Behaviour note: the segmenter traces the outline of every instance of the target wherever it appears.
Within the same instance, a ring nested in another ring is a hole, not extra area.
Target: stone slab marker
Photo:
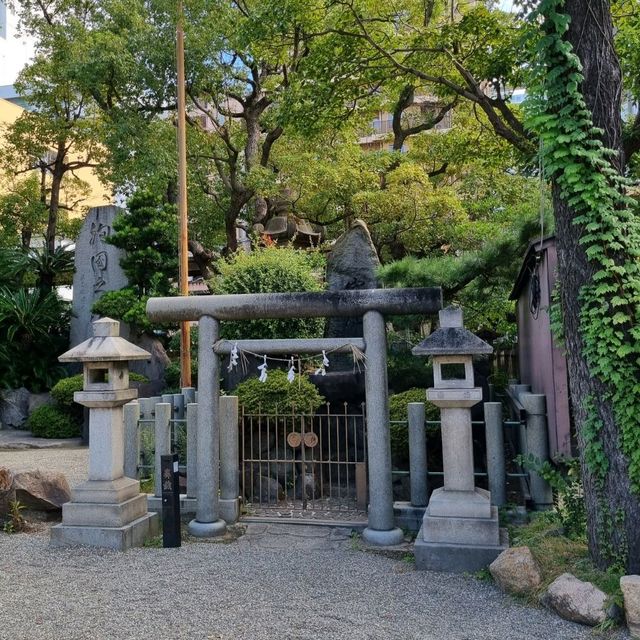
[[[73,296],[70,341],[72,348],[92,336],[92,320],[97,319],[91,315],[91,307],[105,292],[118,290],[127,286],[128,280],[120,265],[120,258],[124,255],[123,251],[105,241],[113,232],[113,220],[123,210],[114,206],[103,206],[90,209],[75,244],[75,269],[73,281]]]

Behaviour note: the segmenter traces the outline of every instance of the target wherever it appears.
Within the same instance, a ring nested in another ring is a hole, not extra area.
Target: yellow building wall
[[[111,189],[104,186],[91,168],[84,168],[74,172],[77,177],[88,185],[89,191],[88,195],[69,212],[70,217],[75,218],[84,216],[89,208],[96,206],[111,204],[112,200]],[[0,127],[2,128],[15,122],[25,109],[11,102],[4,99],[0,99]],[[63,186],[61,196],[62,204],[68,207],[71,203],[68,201],[69,195],[65,191]],[[0,191],[6,191],[7,185],[3,184],[8,177],[0,177]],[[0,153],[2,150],[2,141],[0,137]],[[75,196],[75,200],[80,199]],[[73,161],[73,154],[71,158]]]

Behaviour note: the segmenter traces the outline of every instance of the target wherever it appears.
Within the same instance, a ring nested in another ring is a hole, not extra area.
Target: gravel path
[[[65,474],[71,487],[76,486],[87,479],[89,451],[86,447],[65,449],[46,449],[0,450],[0,467],[7,467],[14,471],[40,469],[60,472]]]
[[[249,525],[245,535],[228,544],[188,541],[179,549],[142,548],[123,553],[85,548],[50,549],[47,524],[37,533],[8,535],[0,532],[0,640],[360,640],[593,640],[591,629],[563,621],[545,610],[526,606],[499,592],[493,585],[465,576],[414,571],[412,564],[362,551],[348,530],[289,525]],[[66,473],[72,486],[86,479],[88,449],[0,451],[0,466],[55,469]],[[629,637],[619,632],[617,639]]]
[[[49,548],[47,533],[0,535],[0,639],[5,640],[167,640],[358,639],[403,640],[573,640],[593,638],[591,629],[563,621],[544,610],[527,607],[502,594],[494,587],[470,577],[414,571],[410,564],[358,550],[344,532],[313,527],[271,526],[268,533],[253,524],[249,534],[230,544],[186,543],[179,549],[138,549],[123,553],[77,548],[64,550]]]

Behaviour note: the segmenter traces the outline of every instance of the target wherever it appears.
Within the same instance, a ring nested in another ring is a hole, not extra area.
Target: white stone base
[[[498,512],[496,507],[492,507],[490,518],[469,518],[432,516],[426,513],[423,520],[422,532],[424,541],[428,543],[436,543],[495,546],[499,544],[499,533]]]
[[[197,502],[196,498],[189,498],[184,494],[180,494],[180,509],[181,517],[188,515],[191,516],[195,514],[197,510]],[[162,498],[147,494],[148,510],[151,512],[156,512],[162,515]]]
[[[474,518],[492,518],[492,513],[489,492],[480,488],[476,488],[472,491],[454,491],[443,488],[435,489],[430,498],[426,513],[432,516],[449,517]]]
[[[83,545],[106,548],[120,551],[124,551],[130,548],[140,546],[150,537],[157,535],[159,531],[159,518],[157,513],[148,513],[123,527],[101,527],[70,525],[63,523],[51,528],[51,546]]]

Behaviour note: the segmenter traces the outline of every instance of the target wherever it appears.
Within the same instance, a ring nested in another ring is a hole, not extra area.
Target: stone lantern
[[[461,308],[449,307],[440,311],[440,327],[412,350],[413,355],[433,357],[434,387],[427,390],[427,400],[440,407],[444,479],[444,487],[435,490],[431,495],[415,545],[416,567],[423,569],[446,571],[476,571],[491,563],[504,548],[500,541],[497,508],[492,507],[488,491],[475,487],[472,438],[471,407],[482,400],[482,389],[474,386],[473,355],[492,354],[492,347],[463,327]]]
[[[63,521],[51,529],[51,541],[53,545],[82,544],[122,550],[141,545],[148,536],[154,534],[158,528],[158,514],[147,512],[147,496],[140,493],[139,481],[124,476],[124,434],[123,405],[137,397],[137,390],[129,388],[128,360],[147,360],[151,354],[119,337],[119,322],[106,317],[93,323],[93,336],[59,357],[60,362],[82,362],[84,381],[83,390],[74,394],[74,401],[89,408],[89,423],[90,443],[88,481],[74,489],[72,501],[63,505]]]

